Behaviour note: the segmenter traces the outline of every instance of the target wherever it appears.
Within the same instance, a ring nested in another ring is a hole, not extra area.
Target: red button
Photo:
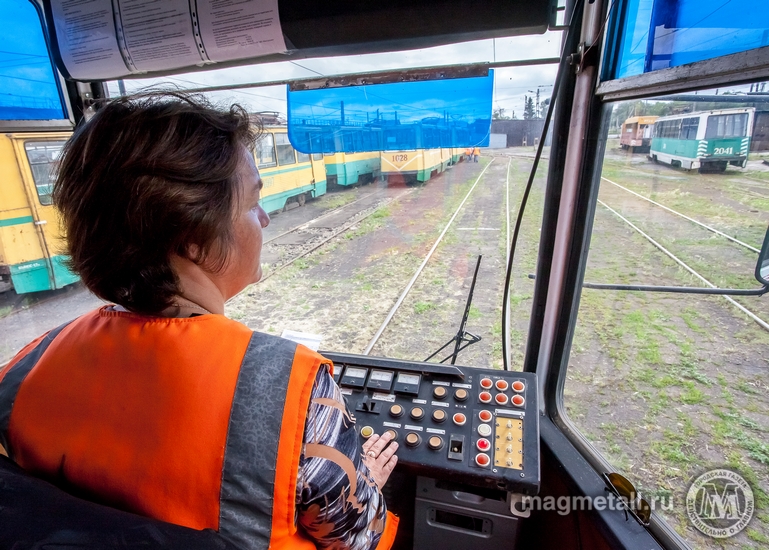
[[[499,405],[503,405],[507,404],[508,400],[507,396],[504,394],[500,393],[495,396],[495,400]]]
[[[491,379],[487,378],[483,378],[480,382],[481,387],[485,389],[490,389],[493,385],[493,383]]]
[[[480,420],[484,422],[488,422],[491,421],[492,417],[492,413],[491,412],[486,410],[483,410],[479,412],[479,416]]]
[[[492,397],[491,393],[487,392],[481,392],[479,396],[480,401],[484,403],[488,403],[492,401]]]
[[[484,453],[478,453],[475,458],[476,464],[482,467],[485,467],[489,465],[490,461],[490,459],[488,455]]]
[[[465,424],[466,422],[466,416],[461,413],[457,413],[453,415],[453,422],[457,425],[461,426]]]
[[[517,392],[521,392],[523,391],[525,387],[523,382],[519,381],[515,381],[512,385],[513,390]]]
[[[500,391],[504,391],[508,389],[508,382],[504,380],[497,380],[495,386],[496,384],[496,388]]]
[[[524,402],[525,401],[523,397],[519,395],[515,395],[512,399],[512,403],[517,406],[523,406]]]
[[[489,450],[491,446],[490,441],[484,438],[482,438],[477,441],[477,449],[484,452]]]

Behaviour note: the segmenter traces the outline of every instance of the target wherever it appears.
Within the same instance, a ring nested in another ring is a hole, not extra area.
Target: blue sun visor
[[[489,70],[487,76],[413,82],[378,84],[295,91],[288,91],[288,132],[291,143],[299,151],[305,153],[320,153],[412,150],[417,149],[482,147],[488,145],[492,111],[493,71]]]

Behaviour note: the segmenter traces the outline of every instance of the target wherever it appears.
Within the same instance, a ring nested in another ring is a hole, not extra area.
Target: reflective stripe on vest
[[[245,548],[268,548],[271,535],[275,474],[285,397],[297,346],[294,342],[260,333],[254,333],[252,337],[242,363],[232,404],[223,471],[220,504],[220,533],[234,543]]]

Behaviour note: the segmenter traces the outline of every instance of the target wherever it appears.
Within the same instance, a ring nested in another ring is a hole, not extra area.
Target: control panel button
[[[508,388],[508,382],[504,380],[497,380],[495,385],[498,391],[506,391]]]
[[[464,414],[460,413],[455,413],[453,416],[453,421],[456,425],[461,426],[465,424],[466,422],[466,417]]]
[[[454,398],[458,401],[463,401],[467,400],[469,394],[468,394],[467,390],[463,389],[457,389],[454,394]]]
[[[495,399],[496,403],[500,405],[506,405],[508,401],[508,397],[504,394],[503,393],[500,393],[496,394]]]
[[[480,386],[485,389],[491,389],[493,385],[493,381],[489,378],[482,378],[480,382]]]
[[[411,409],[410,414],[411,418],[418,420],[422,419],[424,416],[424,410],[419,407],[415,407]]]
[[[437,436],[433,436],[429,438],[428,443],[428,447],[433,450],[439,450],[443,445],[443,440],[441,437]]]
[[[360,434],[363,438],[367,439],[371,437],[374,433],[374,429],[370,426],[365,426],[361,428]]]
[[[521,392],[524,390],[525,386],[523,382],[521,381],[516,381],[512,383],[512,389],[516,392]]]
[[[487,424],[480,424],[477,429],[479,435],[483,437],[488,437],[492,432],[492,427]]]
[[[390,416],[397,418],[398,417],[402,416],[403,412],[403,408],[402,406],[397,404],[393,404],[390,408],[389,412]]]
[[[512,404],[518,407],[522,407],[524,404],[525,400],[523,396],[519,395],[514,395],[512,398]]]
[[[492,419],[492,414],[490,411],[486,410],[481,410],[479,413],[479,417],[482,422],[490,422]]]
[[[480,401],[484,403],[488,403],[492,401],[492,397],[491,393],[485,391],[480,393],[479,397]]]
[[[418,433],[411,432],[406,435],[405,440],[406,445],[410,447],[414,447],[418,446],[421,442],[421,438]]]
[[[434,422],[440,423],[444,422],[446,419],[447,415],[445,411],[441,409],[435,409],[431,415]]]
[[[476,446],[479,451],[486,452],[491,448],[491,444],[489,440],[484,438],[482,438],[477,441]]]
[[[488,455],[484,453],[478,453],[475,458],[475,461],[478,466],[483,467],[487,467],[490,463],[490,459]]]
[[[446,388],[442,386],[436,386],[433,391],[433,394],[434,398],[439,399],[444,399],[446,396],[448,392]]]
[[[396,441],[398,436],[397,432],[394,430],[391,429],[384,432],[385,434],[389,433],[391,437],[390,438],[391,441]]]

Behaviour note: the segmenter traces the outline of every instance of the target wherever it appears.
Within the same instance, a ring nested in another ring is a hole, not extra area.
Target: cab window
[[[296,158],[294,152],[295,151],[288,138],[288,134],[275,134],[275,140],[277,152],[278,164],[281,165],[288,165],[296,163]]]
[[[52,204],[51,194],[53,189],[53,184],[55,180],[55,166],[64,144],[63,140],[54,142],[25,142],[25,148],[38,197],[41,204],[46,206]]]
[[[267,168],[276,166],[276,158],[273,134],[269,133],[264,133],[260,138],[256,146],[257,162],[258,168]]]
[[[769,502],[764,483],[769,459],[766,436],[769,425],[768,376],[764,367],[769,350],[769,331],[760,323],[769,320],[769,301],[757,296],[726,296],[589,288],[592,284],[636,285],[754,289],[760,286],[754,277],[756,258],[769,223],[767,144],[752,137],[742,150],[729,138],[751,126],[755,114],[748,96],[735,97],[735,103],[705,102],[700,96],[720,97],[713,90],[700,92],[698,101],[672,101],[663,97],[613,104],[600,177],[586,268],[563,393],[568,418],[610,465],[634,484],[648,502],[693,548],[712,548],[713,540],[693,528],[687,516],[687,492],[693,480],[705,471],[726,467],[738,472],[754,487],[757,509]],[[622,150],[618,132],[629,111],[641,116],[697,115],[657,124],[654,137],[635,150]],[[769,540],[769,517],[759,512],[746,530],[729,540],[729,548],[754,548],[756,542]],[[749,113],[710,116],[709,112],[748,107]],[[697,119],[706,125],[708,142],[696,140]],[[729,87],[734,92],[747,91],[750,85]],[[667,136],[681,139],[673,148]]]

